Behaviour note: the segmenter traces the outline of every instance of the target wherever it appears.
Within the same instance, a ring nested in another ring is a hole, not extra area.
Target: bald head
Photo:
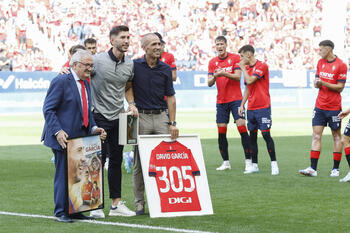
[[[146,59],[146,60],[151,59],[159,59],[161,56],[160,50],[161,48],[161,43],[159,38],[156,34],[152,33],[147,33],[149,34],[144,35],[141,41],[141,46],[144,51],[145,51]]]
[[[151,43],[149,42],[152,42],[156,40],[160,42],[159,38],[156,34],[152,33],[147,33],[149,34],[145,34],[142,39],[141,42],[141,46],[143,49]]]

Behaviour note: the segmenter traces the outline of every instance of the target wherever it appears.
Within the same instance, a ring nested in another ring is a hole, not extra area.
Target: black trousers
[[[108,175],[108,179],[110,198],[114,199],[117,198],[121,198],[121,187],[122,175],[121,168],[123,156],[123,145],[119,145],[119,119],[111,121],[107,120],[102,114],[98,113],[94,113],[94,118],[97,125],[102,128],[106,131],[107,135],[106,141],[102,144],[102,164],[104,164],[106,159],[107,149],[109,153]]]

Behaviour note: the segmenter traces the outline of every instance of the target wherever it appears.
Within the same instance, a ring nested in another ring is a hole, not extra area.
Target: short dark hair
[[[79,44],[77,45],[72,46],[69,50],[69,54],[72,56],[75,52],[76,54],[76,51],[80,49],[85,50],[87,49],[82,45]]]
[[[227,43],[227,38],[226,40],[225,36],[221,36],[223,35],[216,37],[215,42],[218,41],[224,41],[226,45]]]
[[[332,48],[333,51],[334,47],[334,43],[330,40],[324,40],[320,42],[319,45],[320,46],[328,46]]]
[[[253,53],[254,55],[255,51],[255,50],[253,46],[251,45],[246,45],[242,46],[239,50],[238,53],[244,53],[248,51]]]
[[[86,47],[86,44],[96,44],[97,43],[96,39],[92,38],[87,38],[86,40],[85,38],[84,44]]]
[[[156,35],[157,35],[161,43],[165,44],[165,43],[160,33],[156,32],[153,33]]]
[[[112,37],[110,36],[115,35],[117,36],[120,32],[124,31],[128,32],[129,30],[129,28],[127,26],[123,25],[118,25],[120,26],[116,26],[111,29],[110,34],[109,36]]]

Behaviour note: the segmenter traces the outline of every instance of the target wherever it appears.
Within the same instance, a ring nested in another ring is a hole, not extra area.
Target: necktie
[[[87,99],[86,94],[84,81],[83,80],[79,80],[79,81],[81,85],[82,102],[83,110],[83,123],[85,127],[88,127],[88,112]]]

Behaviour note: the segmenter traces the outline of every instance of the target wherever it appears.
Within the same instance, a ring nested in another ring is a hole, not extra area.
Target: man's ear
[[[113,47],[113,43],[114,39],[113,35],[111,36],[110,37],[110,43]]]

